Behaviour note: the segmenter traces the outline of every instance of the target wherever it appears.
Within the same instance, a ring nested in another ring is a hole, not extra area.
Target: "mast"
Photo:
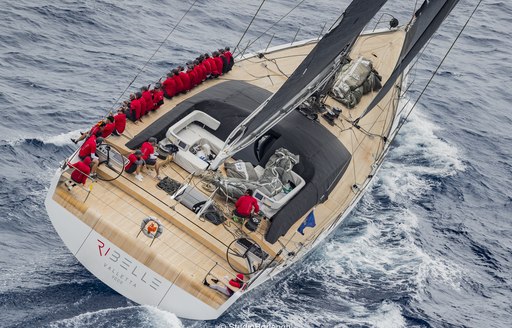
[[[397,64],[394,70],[379,92],[361,115],[353,122],[356,124],[375,107],[390,90],[398,78],[436,31],[458,2],[460,0],[425,0],[419,9],[415,12],[412,24],[406,34],[403,48]]]
[[[355,41],[363,29],[388,0],[353,0],[343,14],[340,23],[325,35],[318,43],[278,91],[261,105],[235,128],[227,138],[223,148],[209,167],[214,170],[229,157],[253,143],[257,140],[294,110],[297,106],[308,98],[331,78],[336,72],[343,58],[348,55]]]

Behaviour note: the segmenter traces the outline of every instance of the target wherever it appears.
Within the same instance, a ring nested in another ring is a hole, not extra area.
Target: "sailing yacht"
[[[78,149],[59,167],[51,183],[45,203],[51,221],[64,243],[84,267],[109,286],[134,302],[156,306],[184,318],[203,320],[216,319],[241,297],[273,278],[301,259],[338,227],[360,200],[380,167],[401,124],[400,119],[407,113],[402,99],[408,66],[454,7],[458,0],[429,0],[424,2],[407,25],[400,27],[394,19],[388,28],[367,32],[361,32],[384,4],[386,0],[354,0],[346,9],[335,26],[319,40],[311,40],[270,48],[263,52],[239,55],[231,72],[225,77],[207,80],[186,94],[173,97],[145,118],[143,124],[129,123],[121,136],[111,136],[96,150],[100,161],[97,177],[69,190],[66,186],[72,170],[67,164],[79,162]],[[157,138],[161,181],[150,170],[141,182],[124,171],[127,157],[150,138]],[[248,189],[252,189],[260,211],[251,218],[241,218],[233,213],[235,202]],[[229,282],[238,275],[241,283],[237,286]],[[212,285],[219,286],[228,293],[222,293]]]

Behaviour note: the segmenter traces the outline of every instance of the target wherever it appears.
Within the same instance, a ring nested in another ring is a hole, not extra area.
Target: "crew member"
[[[130,94],[130,119],[134,122],[135,122],[141,118],[141,105],[139,100],[137,99],[135,94]]]
[[[150,137],[147,142],[144,142],[141,146],[142,157],[145,162],[146,165],[153,166],[155,167],[156,174],[156,178],[160,180],[161,180],[161,178],[159,174],[159,164],[157,160],[157,156],[156,156],[154,147],[156,147],[157,143],[157,139],[153,137]]]
[[[81,141],[91,136],[91,135],[95,135],[99,132],[102,133],[106,123],[104,120],[101,120],[93,126],[92,127],[88,132],[81,132],[81,136],[79,138],[75,139],[71,138],[71,141],[76,144],[80,141]]]
[[[89,137],[84,143],[81,147],[79,151],[79,157],[82,161],[87,157],[91,157],[92,165],[91,172],[91,177],[96,177],[96,170],[99,164],[99,159],[96,154],[96,150],[97,146],[103,142],[103,138],[100,136],[102,132],[97,132],[97,134]]]
[[[247,189],[244,195],[239,198],[235,204],[234,214],[239,217],[246,218],[251,218],[252,213],[254,207],[254,213],[259,213],[259,208],[257,200],[252,196],[254,192],[250,189]]]
[[[149,90],[148,86],[143,86],[141,89],[142,94],[142,98],[145,100],[146,106],[146,114],[153,110],[153,101],[151,92]]]
[[[195,69],[197,70],[199,78],[199,83],[201,83],[206,80],[207,75],[205,66],[204,65],[202,62],[202,56],[201,56],[194,62],[196,66]]]
[[[206,70],[207,78],[211,78],[210,77],[212,73],[212,67],[210,61],[210,57],[208,53],[205,53],[203,57],[203,58],[202,62]]]
[[[168,73],[166,79],[163,83],[163,94],[167,99],[171,99],[174,95],[178,93],[180,91],[177,91],[176,79],[174,78],[175,74],[176,73]]]
[[[108,116],[107,118],[107,122],[103,128],[101,136],[102,138],[106,138],[111,135],[114,131],[116,126],[115,123],[115,118],[112,116]]]
[[[232,289],[225,285],[219,285],[219,280],[215,278],[211,279],[214,284],[209,284],[206,278],[203,282],[204,285],[209,287],[210,288],[220,292],[225,295],[229,297],[233,295],[235,293]],[[245,276],[239,272],[234,279],[229,280],[229,285],[238,289],[243,288],[243,287],[245,283]],[[227,275],[225,279],[228,279]]]
[[[68,166],[71,168],[75,168],[71,174],[71,180],[65,182],[65,185],[69,191],[78,184],[82,184],[85,185],[89,174],[91,170],[90,166],[91,164],[91,157],[87,157],[82,160],[72,164],[68,162]]]
[[[135,94],[137,99],[140,103],[141,110],[140,111],[140,118],[142,118],[145,114],[146,116],[147,110],[147,106],[146,101],[142,96],[142,92],[136,92],[136,94]]]
[[[175,95],[184,92],[184,85],[181,79],[180,74],[180,69],[178,68],[176,68],[172,70],[172,71],[174,75],[173,78],[175,82],[176,88]]]
[[[119,136],[123,133],[126,127],[126,116],[125,112],[126,110],[126,106],[125,108],[124,106],[119,109],[117,113],[114,117],[115,127],[115,129],[113,133],[114,135]]]
[[[182,83],[183,87],[183,88],[181,91],[181,93],[185,93],[189,91],[191,88],[191,82],[190,77],[185,71],[184,73],[184,68],[181,66],[179,66],[180,74],[179,72],[179,77]]]
[[[219,56],[221,59],[223,64],[222,68],[222,72],[223,74],[227,73],[229,64],[229,60],[228,59],[224,54],[225,50],[221,48],[218,52],[219,52]]]
[[[133,153],[128,156],[128,163],[125,167],[125,172],[130,173],[130,174],[135,173],[135,178],[140,181],[144,180],[142,174],[141,176],[141,171],[144,164],[144,160],[142,158],[142,153],[140,149],[138,149]]]
[[[214,72],[214,76],[217,77],[221,75],[222,75],[223,69],[223,62],[220,56],[219,57],[219,52],[215,51],[213,53],[213,59],[216,66],[216,71]],[[216,75],[218,76],[215,76]]]
[[[224,55],[225,55],[229,62],[228,66],[228,70],[229,72],[232,68],[234,64],[234,59],[232,53],[230,51],[230,47],[226,46],[225,49]]]
[[[194,67],[192,63],[190,62],[188,63],[187,64],[187,69],[186,74],[188,75],[190,83],[190,90],[194,88],[197,84],[197,75],[195,71],[194,72]]]
[[[154,89],[152,90],[153,108],[154,111],[158,109],[164,102],[163,97],[164,99],[164,91],[162,91],[162,87],[161,83],[157,82],[155,85]]]

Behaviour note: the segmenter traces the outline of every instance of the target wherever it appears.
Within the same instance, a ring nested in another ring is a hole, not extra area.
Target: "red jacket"
[[[181,74],[177,73],[179,74],[175,74],[173,78],[175,82],[176,88],[176,93],[174,94],[177,94],[184,91],[184,85],[180,76]]]
[[[150,155],[155,153],[154,148],[151,143],[147,142],[144,142],[141,147],[140,149],[142,153],[142,157],[145,161],[146,160],[150,157]]]
[[[90,167],[91,159],[90,157],[86,157],[83,161],[80,161],[72,164],[68,163],[69,167],[76,169],[72,172],[71,176],[71,179],[77,183],[80,183],[85,185],[86,181],[91,170]]]
[[[204,59],[202,63],[202,64],[205,68],[206,70],[206,74],[209,75],[211,74],[212,70],[211,64],[209,60],[209,57],[208,59]]]
[[[189,76],[190,82],[190,89],[194,88],[197,84],[197,76],[196,71],[192,70],[194,69],[190,69],[185,73]]]
[[[219,55],[218,57],[214,57],[215,65],[216,63],[217,71],[219,72],[218,75],[221,75],[223,71],[223,62]]]
[[[132,118],[134,118],[136,120],[140,119],[141,115],[141,104],[139,100],[137,99],[133,99],[130,104],[130,108],[132,113]]]
[[[126,116],[124,113],[120,112],[114,116],[115,124],[115,129],[118,134],[122,134],[124,132],[126,125]]]
[[[87,139],[81,147],[79,151],[79,156],[83,158],[84,158],[93,154],[95,154],[96,150],[96,137],[97,136],[93,135]]]
[[[179,92],[179,90],[177,90],[177,87],[174,75],[173,77],[168,77],[163,83],[163,89],[165,93],[165,95],[169,98],[173,97],[173,96]]]
[[[233,57],[231,52],[230,51],[226,51],[225,50],[224,55],[228,60],[229,66],[232,66],[233,64]]]
[[[194,70],[195,76],[196,76],[195,83],[197,85],[201,84],[203,80],[203,74],[202,67],[200,65],[196,65],[193,70]]]
[[[248,195],[244,195],[239,198],[235,204],[236,210],[240,215],[242,215],[246,216],[250,215],[253,207],[254,207],[254,212],[257,213],[259,212],[259,208],[257,200],[253,197]]]
[[[127,159],[128,159],[128,163],[125,167],[125,170],[129,170],[131,167],[137,160],[137,158],[135,154],[133,153],[129,155]]]
[[[99,123],[95,125],[91,128],[91,129],[89,133],[90,136],[94,135],[95,137],[98,132],[102,132],[103,131],[103,127],[100,126]]]
[[[220,75],[221,71],[218,70],[216,60],[213,58],[211,57],[206,60],[209,62],[211,69],[211,74],[214,75]],[[219,59],[220,61],[220,58]]]
[[[156,91],[154,90],[152,91],[153,95],[153,103],[154,101],[153,108],[154,110],[158,109],[163,103],[164,92],[160,90],[161,91]]]
[[[116,124],[114,123],[107,123],[103,129],[102,135],[100,135],[104,138],[106,138],[112,134],[116,126]]]
[[[180,78],[183,85],[183,90],[181,91],[189,91],[191,88],[191,84],[190,77],[187,73],[183,72],[180,72],[179,77]]]
[[[206,80],[209,73],[207,71],[206,65],[203,61],[200,65],[201,68],[203,73],[203,80]]]
[[[151,92],[149,90],[142,92],[142,99],[143,97],[146,103],[146,112],[152,111],[153,109],[153,101]]]
[[[141,105],[141,110],[140,115],[141,117],[145,115],[148,112],[147,107],[146,100],[142,97],[138,99]]]

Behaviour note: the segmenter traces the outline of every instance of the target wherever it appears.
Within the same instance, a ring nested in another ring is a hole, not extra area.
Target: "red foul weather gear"
[[[106,138],[112,134],[115,129],[116,126],[115,123],[107,123],[103,129],[103,131],[101,137]]]
[[[168,77],[163,83],[163,93],[165,96],[165,97],[169,99],[179,92],[177,89],[176,81],[175,80],[175,76],[171,76],[173,77]]]
[[[235,204],[236,210],[238,213],[244,216],[249,216],[251,213],[253,206],[254,208],[254,212],[257,213],[259,212],[259,208],[257,200],[253,197],[248,195],[244,195],[239,198]]]
[[[89,166],[91,162],[91,158],[90,157],[86,157],[83,161],[80,161],[72,164],[68,163],[69,167],[76,169],[71,173],[71,178],[74,182],[85,185],[86,181],[91,170],[90,166]]]
[[[159,108],[164,102],[163,100],[164,94],[165,93],[161,90],[153,90],[153,110],[155,110]]]
[[[154,154],[154,149],[153,145],[149,142],[144,142],[141,146],[140,150],[141,150],[143,159],[146,160],[150,157],[151,154]]]
[[[79,157],[84,158],[91,155],[95,154],[96,150],[96,137],[97,136],[93,135],[87,139],[81,147],[79,151]]]
[[[126,113],[125,115],[122,111],[114,116],[115,124],[115,130],[118,134],[122,134],[124,132],[126,125]]]
[[[130,104],[131,116],[131,120],[134,121],[140,119],[141,115],[141,104],[139,100],[140,99],[133,99]]]
[[[191,88],[191,84],[190,77],[187,73],[183,72],[181,72],[179,73],[179,77],[181,80],[183,85],[183,89],[182,92],[186,92],[190,90]]]
[[[143,97],[146,103],[146,112],[152,111],[153,109],[153,101],[151,92],[148,90],[147,90],[142,93],[142,99]]]

